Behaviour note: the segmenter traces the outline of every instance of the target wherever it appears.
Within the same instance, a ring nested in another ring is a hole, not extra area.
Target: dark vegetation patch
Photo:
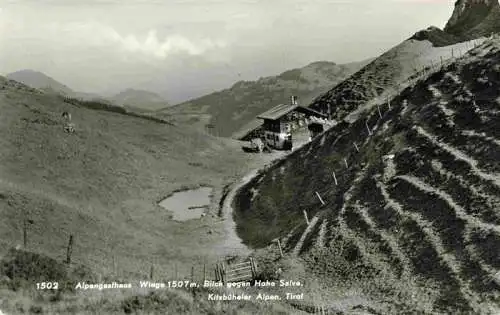
[[[475,230],[471,236],[471,240],[479,251],[481,258],[485,260],[485,262],[497,269],[500,269],[500,251],[498,250],[500,247],[500,237],[495,233],[491,231],[487,231]]]
[[[88,267],[79,264],[69,266],[65,263],[41,254],[23,250],[10,249],[8,253],[0,261],[0,273],[7,277],[8,281],[2,283],[8,288],[15,291],[24,288],[32,289],[35,282],[58,282],[59,286],[57,291],[74,291],[74,287],[79,280],[91,281],[97,278]]]
[[[150,312],[165,312],[165,314],[185,314],[193,312],[193,304],[186,300],[179,298],[176,293],[169,292],[160,295],[159,293],[154,292],[143,296],[134,296],[124,299],[121,304],[124,313],[129,314],[147,311]]]
[[[159,118],[155,116],[139,113],[121,106],[116,105],[109,103],[102,102],[97,100],[93,100],[87,101],[76,98],[66,97],[60,96],[65,102],[73,105],[78,106],[84,107],[95,110],[99,110],[113,112],[134,117],[140,118],[152,121],[163,124],[174,125],[173,123],[164,119]]]

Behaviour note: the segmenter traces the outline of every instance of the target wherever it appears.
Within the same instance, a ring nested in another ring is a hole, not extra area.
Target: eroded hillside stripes
[[[494,144],[499,147],[500,147],[500,140],[495,138],[491,136],[487,136],[485,132],[479,133],[473,130],[465,130],[461,131],[462,135],[473,137],[478,137],[490,142]]]
[[[465,221],[472,226],[481,228],[481,229],[494,231],[496,233],[500,234],[500,226],[494,224],[483,222],[477,218],[469,215],[467,213],[463,208],[456,203],[450,195],[443,191],[434,187],[429,185],[420,179],[413,176],[403,175],[399,175],[395,177],[401,179],[415,186],[419,189],[431,195],[436,196],[445,201],[455,212],[457,216]]]
[[[418,152],[425,154],[427,160],[436,159],[440,161],[443,168],[450,172],[463,177],[471,184],[480,187],[486,193],[491,196],[500,196],[500,187],[496,186],[494,182],[484,178],[474,172],[471,168],[470,164],[463,160],[458,158],[450,152],[438,146],[435,142],[433,143],[427,138],[415,132],[414,134],[410,134],[406,137],[412,142],[412,148],[418,148]]]
[[[376,244],[378,244],[378,249],[381,253],[383,255],[387,257],[385,261],[391,268],[393,272],[397,270],[398,276],[408,276],[411,272],[411,264],[405,255],[401,251],[397,243],[396,239],[382,229],[377,228],[376,224],[371,219],[367,213],[366,208],[358,204],[351,208],[360,216],[361,220],[357,227],[352,227],[352,229],[358,230],[365,238],[370,239]]]
[[[348,211],[353,211],[353,209],[356,205],[352,202],[352,198],[356,195],[356,190],[359,189],[359,185],[368,174],[368,168],[367,166],[357,172],[351,185],[347,192],[344,195],[343,203],[338,215],[338,219],[336,233],[343,235],[346,239],[351,241],[353,245],[357,248],[361,256],[360,258],[370,263],[374,267],[380,270],[384,269],[387,263],[387,262],[381,259],[376,251],[370,250],[365,243],[367,239],[357,234],[358,233],[355,226],[350,227],[346,220]]]
[[[380,234],[380,237],[389,245],[391,252],[397,259],[401,263],[402,271],[402,276],[406,277],[410,275],[412,271],[411,263],[406,256],[401,250],[398,244],[397,239],[390,234],[385,232],[384,230],[379,228],[369,215],[365,207],[360,207],[358,208],[365,222],[369,225],[371,230]]]
[[[441,240],[433,228],[431,223],[423,219],[421,215],[416,213],[409,213],[405,211],[403,205],[392,199],[384,184],[380,182],[377,182],[377,186],[380,190],[386,202],[387,207],[390,207],[397,211],[400,216],[406,219],[415,222],[416,226],[424,233],[427,241],[429,241],[433,249],[446,268],[450,270],[452,278],[460,285],[459,289],[464,298],[471,304],[470,306],[474,307],[475,296],[470,289],[466,281],[461,278],[461,265],[457,258],[446,249]]]
[[[445,169],[444,165],[438,160],[434,159],[430,161],[431,167],[433,171],[439,174],[447,180],[455,181],[462,187],[468,190],[470,196],[478,200],[478,203],[486,207],[479,209],[479,215],[484,218],[483,220],[491,222],[498,224],[500,223],[500,213],[497,213],[496,209],[500,209],[500,197],[488,194],[481,188],[470,182],[465,179],[462,175],[456,174]]]
[[[497,160],[500,155],[500,147],[485,136],[486,132],[482,131],[483,135],[475,131],[466,135],[462,130],[475,128],[479,122],[476,114],[471,112],[471,108],[462,107],[458,109],[450,109],[445,102],[441,101],[440,105],[434,106],[435,102],[424,105],[417,115],[423,115],[421,119],[427,132],[434,135],[434,137],[469,156],[479,162],[476,166],[484,172],[500,173],[500,165]]]
[[[418,133],[426,138],[434,144],[439,147],[450,153],[458,159],[463,161],[467,163],[475,174],[486,180],[491,181],[498,187],[500,187],[500,175],[496,174],[492,175],[484,172],[477,167],[478,161],[477,161],[464,153],[449,145],[443,142],[436,139],[437,138],[426,131],[421,127],[415,127]]]
[[[400,152],[396,157],[398,174],[403,175],[408,175],[420,178],[425,178],[427,184],[445,192],[471,216],[488,223],[496,223],[500,222],[500,214],[495,213],[497,208],[492,201],[494,197],[489,198],[489,196],[479,195],[474,193],[474,188],[470,188],[475,185],[468,181],[459,180],[456,176],[451,176],[448,171],[443,169],[444,163],[437,159],[430,159],[415,149],[411,148]]]

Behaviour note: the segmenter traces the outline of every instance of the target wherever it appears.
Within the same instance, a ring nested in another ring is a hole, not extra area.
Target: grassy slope
[[[498,119],[500,72],[500,42],[483,45],[462,61],[434,74],[392,100],[392,111],[384,107],[384,117],[379,119],[376,109],[364,114],[355,123],[339,125],[301,150],[295,152],[291,158],[271,168],[239,194],[237,218],[239,233],[247,243],[256,247],[267,246],[276,236],[286,239],[285,248],[290,256],[306,228],[302,212],[306,208],[310,218],[317,215],[318,223],[310,228],[299,250],[311,273],[320,278],[332,297],[336,296],[336,290],[359,291],[372,300],[361,304],[373,307],[383,314],[400,314],[404,312],[420,312],[436,314],[481,312],[495,315],[498,309],[488,309],[499,302],[500,294],[490,280],[500,262],[498,251],[500,236],[488,226],[500,223],[498,176],[500,172],[498,165],[500,123]],[[411,128],[416,125],[421,126],[433,135],[476,160],[478,170]],[[383,164],[382,155],[395,153],[394,168]],[[368,142],[365,120],[377,130]],[[320,192],[327,205],[322,206],[314,194]],[[357,155],[352,144],[356,140],[362,151]],[[475,96],[478,110],[471,106],[471,95]],[[332,169],[336,172],[338,185],[333,184]],[[497,184],[488,179],[486,174],[497,177]],[[410,176],[410,182],[393,176]],[[254,226],[266,226],[258,234]],[[344,156],[349,162],[349,170],[343,163]],[[418,185],[418,180],[427,183],[428,187]],[[442,110],[442,101],[449,109]],[[402,105],[406,98],[409,106]],[[327,95],[318,101],[326,101]]]
[[[257,81],[241,81],[235,84],[230,88],[190,101],[172,107],[159,112],[162,115],[175,113],[185,115],[186,119],[197,120],[202,129],[208,122],[215,126],[213,132],[222,136],[231,136],[246,127],[250,126],[257,115],[274,106],[281,103],[288,103],[291,95],[298,95],[300,103],[306,104],[314,97],[323,93],[362,67],[366,62],[339,65],[329,62],[316,62],[302,68],[287,71],[277,76],[262,78]]]
[[[135,281],[147,279],[151,263],[155,265],[155,278],[164,280],[190,278],[191,266],[195,266],[195,279],[200,280],[203,263],[207,263],[207,271],[211,274],[212,263],[219,258],[211,246],[224,241],[224,224],[213,216],[181,223],[171,221],[169,213],[155,205],[158,201],[175,190],[202,185],[210,185],[216,188],[212,210],[215,215],[222,187],[246,173],[252,162],[233,142],[214,138],[188,129],[119,113],[88,108],[73,100],[69,104],[54,94],[48,94],[0,77],[0,147],[0,217],[0,257],[6,258],[13,254],[5,250],[22,242],[22,221],[25,216],[34,221],[28,231],[28,249],[43,255],[38,258],[30,258],[20,265],[30,274],[24,284],[17,285],[17,292],[7,288],[15,283],[0,276],[0,308],[11,314],[27,312],[42,312],[54,314],[83,314],[137,312],[145,314],[218,314],[222,312],[237,314],[289,314],[289,307],[257,303],[229,304],[208,302],[206,296],[210,291],[198,289],[195,299],[183,290],[161,291],[152,295],[143,290],[120,290],[56,294],[34,290],[34,280],[57,278],[64,268],[60,263],[65,257],[65,250],[69,235],[73,234],[75,238],[70,275],[77,278],[75,271],[82,265],[91,269],[82,275],[84,280],[97,282],[101,275],[104,281]],[[62,111],[69,111],[76,126],[75,134],[63,133]],[[22,275],[18,268],[17,277]]]
[[[233,144],[182,128],[148,120],[105,111],[98,111],[62,102],[57,96],[39,93],[24,86],[1,78],[0,101],[0,146],[0,209],[2,218],[0,242],[2,246],[22,243],[22,218],[25,212],[35,223],[29,230],[29,247],[61,258],[70,232],[75,235],[75,260],[94,266],[98,272],[106,273],[112,270],[112,255],[116,257],[118,275],[145,274],[144,265],[154,262],[161,269],[171,269],[176,261],[187,273],[189,266],[181,264],[191,262],[203,256],[214,256],[209,250],[210,242],[220,240],[221,234],[206,235],[212,218],[206,218],[207,222],[195,221],[181,224],[171,221],[168,213],[156,205],[157,201],[175,190],[196,185],[211,185],[218,189],[245,169],[246,157]],[[76,134],[64,133],[60,116],[63,111],[69,111],[76,126]],[[212,227],[217,231],[217,223]]]
[[[237,314],[290,314],[291,307],[283,304],[254,301],[226,302],[208,301],[208,294],[218,294],[237,293],[225,288],[188,288],[164,288],[156,290],[136,288],[131,289],[95,290],[82,291],[73,289],[76,282],[83,281],[90,283],[109,283],[118,279],[110,277],[100,280],[86,267],[69,268],[64,264],[48,257],[20,250],[12,250],[0,260],[0,309],[10,314],[23,314],[27,313],[44,314],[194,314],[220,314],[224,313]],[[34,289],[34,283],[48,280],[57,281],[60,285],[57,290],[38,290]],[[15,266],[15,277],[12,273]],[[300,314],[294,310],[293,314]],[[199,278],[194,279],[201,282]]]
[[[109,283],[118,279],[111,277],[106,277],[101,281],[87,268],[80,266],[73,266],[69,268],[63,263],[46,256],[26,251],[13,249],[5,256],[0,259],[0,309],[10,314],[22,314],[26,313],[45,314],[161,314],[219,314],[223,313],[238,314],[290,314],[291,307],[277,303],[270,303],[254,301],[236,302],[214,302],[208,300],[208,295],[212,293],[217,294],[237,293],[225,288],[213,288],[209,289],[201,288],[190,289],[182,288],[153,290],[136,288],[130,289],[125,289],[77,291],[73,289],[76,282],[84,281],[90,283]],[[60,287],[56,290],[35,290],[34,283],[48,280],[58,281]],[[200,277],[195,277],[195,281],[201,282]]]

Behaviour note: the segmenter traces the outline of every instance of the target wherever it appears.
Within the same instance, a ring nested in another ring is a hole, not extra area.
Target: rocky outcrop
[[[424,40],[428,40],[436,47],[440,47],[444,46],[451,45],[460,41],[460,38],[444,31],[434,26],[428,28],[420,31],[414,34],[410,39],[413,39],[421,41]]]
[[[475,38],[493,33],[500,32],[500,5],[497,0],[458,0],[455,4],[455,8],[451,17],[444,29],[445,32],[460,37],[465,40]]]

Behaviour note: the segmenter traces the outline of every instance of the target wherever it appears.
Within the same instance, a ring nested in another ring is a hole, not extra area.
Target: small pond
[[[211,201],[211,197],[213,190],[211,187],[199,187],[201,188],[176,192],[169,197],[161,201],[159,205],[173,213],[173,219],[177,221],[183,221],[200,218],[205,211],[209,206]]]

